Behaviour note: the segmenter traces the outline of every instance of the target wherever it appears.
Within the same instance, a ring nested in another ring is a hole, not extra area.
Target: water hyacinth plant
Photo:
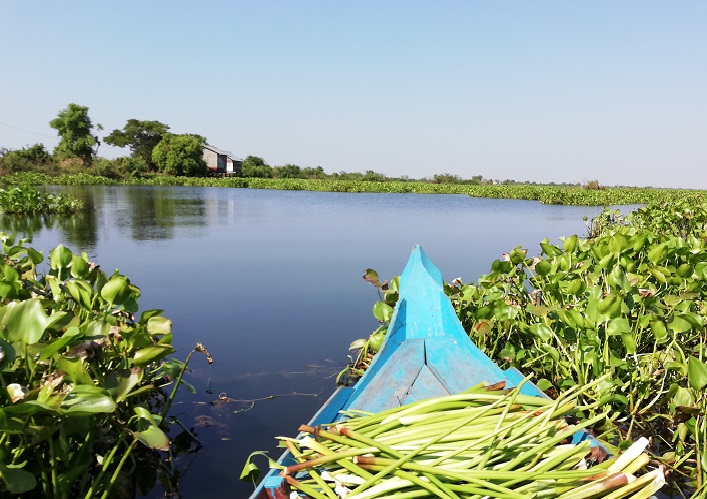
[[[187,364],[166,357],[173,353],[171,323],[159,310],[144,311],[136,318],[140,289],[117,271],[108,276],[84,254],[75,254],[63,246],[56,247],[49,254],[47,274],[42,276],[38,270],[44,256],[21,240],[16,244],[11,236],[2,233],[2,264],[0,268],[0,494],[20,494],[24,497],[132,497],[139,491],[144,494],[155,481],[154,468],[160,461],[159,453],[170,449],[170,440],[166,434],[165,418]],[[169,395],[163,389],[171,382],[174,386]],[[200,344],[194,350],[208,354]]]
[[[58,214],[65,215],[79,212],[84,207],[81,201],[64,194],[59,194],[43,193],[26,185],[24,186],[5,189],[0,189],[0,212],[10,215],[53,215]]]
[[[609,209],[587,224],[588,237],[574,235],[562,238],[560,246],[542,240],[538,256],[528,256],[528,251],[518,246],[491,264],[491,272],[470,285],[458,280],[444,286],[472,340],[501,367],[514,367],[535,377],[537,385],[551,395],[607,377],[580,396],[586,408],[578,415],[589,419],[610,408],[608,416],[592,429],[621,448],[640,437],[650,438],[653,456],[668,467],[667,477],[675,492],[700,497],[707,492],[707,330],[707,205],[698,198],[647,205],[626,216]],[[364,278],[378,287],[382,298],[374,314],[386,325],[382,310],[394,306],[398,294],[381,286],[374,272],[368,269]]]

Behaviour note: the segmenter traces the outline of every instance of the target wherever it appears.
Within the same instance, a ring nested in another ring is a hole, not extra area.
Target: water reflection
[[[199,228],[205,224],[206,209],[203,194],[197,191],[183,191],[171,189],[157,190],[151,190],[147,196],[144,189],[123,189],[116,195],[115,225],[129,233],[132,239],[138,241],[174,239],[176,227],[183,227],[199,232]]]

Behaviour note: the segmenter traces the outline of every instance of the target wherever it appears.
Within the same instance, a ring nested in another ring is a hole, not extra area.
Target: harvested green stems
[[[298,439],[283,438],[299,463],[285,468],[282,473],[290,487],[296,491],[291,497],[329,498],[333,497],[367,499],[391,497],[462,499],[489,497],[516,499],[531,497],[573,499],[602,496],[614,499],[629,496],[649,497],[664,484],[662,469],[655,469],[638,478],[633,475],[646,467],[648,458],[644,451],[649,442],[642,438],[622,455],[603,460],[604,454],[586,439],[576,444],[568,443],[577,431],[588,424],[597,423],[605,414],[579,425],[571,425],[564,419],[567,415],[587,407],[575,407],[581,388],[554,400],[521,395],[519,389],[490,391],[475,387],[465,393],[421,401],[375,414],[354,414],[347,420],[315,428],[303,425]]]

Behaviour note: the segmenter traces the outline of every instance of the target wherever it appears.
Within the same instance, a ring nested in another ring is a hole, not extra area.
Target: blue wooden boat
[[[483,382],[490,384],[505,382],[506,388],[517,386],[524,377],[516,368],[502,370],[472,342],[462,326],[450,301],[444,292],[441,272],[429,259],[420,246],[416,245],[400,278],[399,297],[385,341],[367,371],[353,387],[339,387],[309,422],[310,427],[333,422],[341,418],[340,411],[353,409],[371,412],[377,412],[423,399],[459,393]],[[278,470],[270,470],[251,496],[251,499],[290,499]],[[534,396],[546,396],[537,386],[528,382],[521,387],[521,393]],[[586,439],[594,440],[592,445],[602,445],[582,429],[574,436],[574,444]],[[278,460],[283,465],[295,464],[295,460],[287,452]]]

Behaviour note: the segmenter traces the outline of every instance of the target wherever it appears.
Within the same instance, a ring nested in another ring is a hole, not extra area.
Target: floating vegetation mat
[[[622,497],[649,498],[665,483],[662,468],[649,469],[649,457],[645,452],[648,442],[644,437],[619,456],[613,456],[583,429],[601,422],[606,413],[580,423],[570,424],[574,414],[585,407],[576,407],[577,396],[585,389],[578,388],[554,400],[520,394],[520,388],[509,390],[491,390],[479,386],[461,394],[428,399],[374,414],[349,412],[345,421],[316,427],[303,425],[297,438],[279,437],[299,463],[282,468],[281,473],[291,489],[291,498],[334,499],[346,497],[364,499],[387,497],[408,498],[432,497],[450,499],[494,497],[511,499],[528,497],[575,499],[591,497],[618,498]]]

